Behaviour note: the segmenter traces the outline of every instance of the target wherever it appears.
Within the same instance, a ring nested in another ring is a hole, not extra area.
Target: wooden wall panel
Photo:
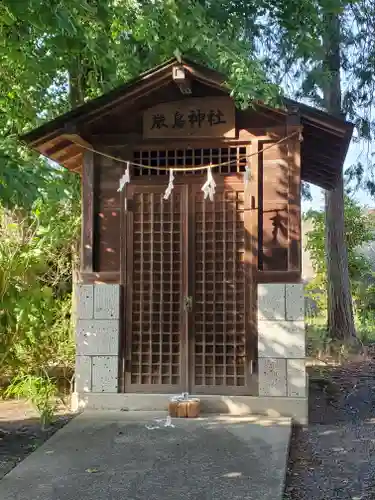
[[[251,107],[244,110],[237,110],[236,116],[236,120],[237,128],[240,129],[250,130],[259,128],[265,130],[272,129],[276,127],[283,126],[285,122],[285,117],[281,115],[263,110]]]
[[[260,271],[277,271],[281,272],[300,271],[300,234],[299,230],[300,224],[300,210],[299,187],[300,181],[299,142],[295,138],[286,143],[269,148],[270,142],[260,142],[260,148],[265,150],[259,154],[259,203],[260,211],[258,219],[259,223],[259,256],[258,267]]]
[[[265,201],[287,202],[289,189],[289,171],[287,163],[282,160],[276,161],[268,161],[263,163],[263,198]]]
[[[263,145],[264,150],[262,154],[263,158],[263,162],[273,161],[274,160],[287,159],[288,155],[288,148],[285,142],[274,146],[269,148],[273,143],[271,142],[264,142]],[[278,137],[274,140],[277,141],[283,137]]]
[[[121,236],[122,232],[121,215],[121,194],[118,190],[119,185],[119,181],[124,171],[124,165],[113,161],[104,157],[99,157],[97,162],[96,185],[96,189],[95,232],[96,236],[95,245],[95,272],[109,272],[120,271],[121,255]]]
[[[114,134],[135,132],[142,134],[143,129],[142,120],[142,115],[143,111],[157,104],[176,101],[183,99],[188,101],[192,96],[188,95],[184,96],[174,82],[169,83],[153,90],[140,98],[134,98],[131,102],[119,103],[116,109],[111,115],[110,119],[104,117],[96,121],[96,123],[88,123],[87,128],[89,131],[88,135]],[[226,92],[203,84],[197,81],[193,81],[192,94],[194,97],[227,96]]]
[[[300,150],[300,143],[296,141],[291,141],[290,148],[291,157],[289,175],[289,247],[289,261],[288,266],[290,270],[301,272],[301,264],[302,260],[301,251],[301,173]]]
[[[289,142],[269,148],[271,141],[254,140],[247,151],[261,151],[259,155],[252,158],[251,165],[253,176],[250,192],[254,232],[252,239],[252,265],[261,272],[300,272],[300,158],[299,154],[300,146],[297,138],[293,138]],[[126,238],[123,231],[122,206],[124,202],[123,196],[117,190],[126,165],[101,157],[95,157],[95,191],[94,216],[95,236],[93,258],[93,271],[97,273],[121,272],[121,257]],[[125,146],[126,150],[116,151],[111,148],[110,154],[124,158],[130,158],[129,148]],[[262,281],[260,275],[257,280]],[[91,271],[87,267],[86,272]]]
[[[262,215],[263,219],[263,247],[269,247],[274,246],[288,248],[289,220],[288,205],[284,203],[280,203],[275,201],[265,201],[263,204],[263,211]]]
[[[116,271],[120,270],[121,251],[120,240],[120,215],[120,208],[111,208],[109,209],[103,209],[96,214],[96,228],[97,240],[95,266],[97,271]]]
[[[97,184],[98,186],[97,194],[98,200],[98,209],[109,208],[120,208],[121,193],[117,191],[119,186],[119,181],[125,169],[123,164],[115,162],[102,156],[98,162]]]
[[[262,258],[263,270],[288,271],[288,249],[289,219],[288,206],[285,201],[281,203],[277,200],[263,202],[262,219]]]
[[[95,173],[94,156],[92,152],[87,151],[84,155],[83,163],[82,182],[82,220],[81,243],[81,272],[93,272],[95,254],[94,250],[95,240]]]

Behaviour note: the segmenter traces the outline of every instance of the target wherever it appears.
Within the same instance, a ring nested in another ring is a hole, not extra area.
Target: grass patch
[[[375,344],[375,326],[370,322],[363,324],[356,320],[356,325],[357,335],[360,342],[360,347],[350,347],[337,340],[331,339],[328,333],[326,325],[326,315],[320,315],[306,318],[306,328],[307,356],[314,359],[328,364],[333,363],[340,363],[344,360],[352,355],[365,354],[367,346]]]

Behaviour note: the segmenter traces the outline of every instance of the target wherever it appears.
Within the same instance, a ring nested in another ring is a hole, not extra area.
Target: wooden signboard
[[[148,109],[143,113],[143,139],[186,138],[193,137],[200,138],[219,137],[234,138],[236,133],[235,124],[235,107],[232,98],[223,97],[194,98],[178,101],[163,103]]]

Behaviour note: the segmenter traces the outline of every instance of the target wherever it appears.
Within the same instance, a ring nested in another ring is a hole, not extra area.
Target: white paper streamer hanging
[[[174,176],[173,169],[170,169],[169,174],[169,182],[164,195],[163,197],[165,200],[169,199],[170,196],[173,189],[174,185],[173,183],[175,178]]]
[[[244,179],[244,189],[246,190],[248,186],[251,179],[251,171],[249,166],[247,165],[245,166]]]
[[[125,172],[121,178],[119,182],[120,186],[119,184],[118,192],[121,192],[126,184],[130,183],[130,162],[127,162],[127,166]]]
[[[202,190],[204,193],[204,199],[207,199],[207,197],[212,201],[213,201],[215,192],[216,183],[213,177],[212,173],[212,169],[210,166],[207,171],[207,179],[205,183],[202,188]]]

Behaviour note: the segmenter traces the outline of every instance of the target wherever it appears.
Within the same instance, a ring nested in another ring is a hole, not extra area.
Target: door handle
[[[191,296],[186,296],[184,299],[184,307],[187,312],[191,312],[192,310],[193,304],[193,300]]]

